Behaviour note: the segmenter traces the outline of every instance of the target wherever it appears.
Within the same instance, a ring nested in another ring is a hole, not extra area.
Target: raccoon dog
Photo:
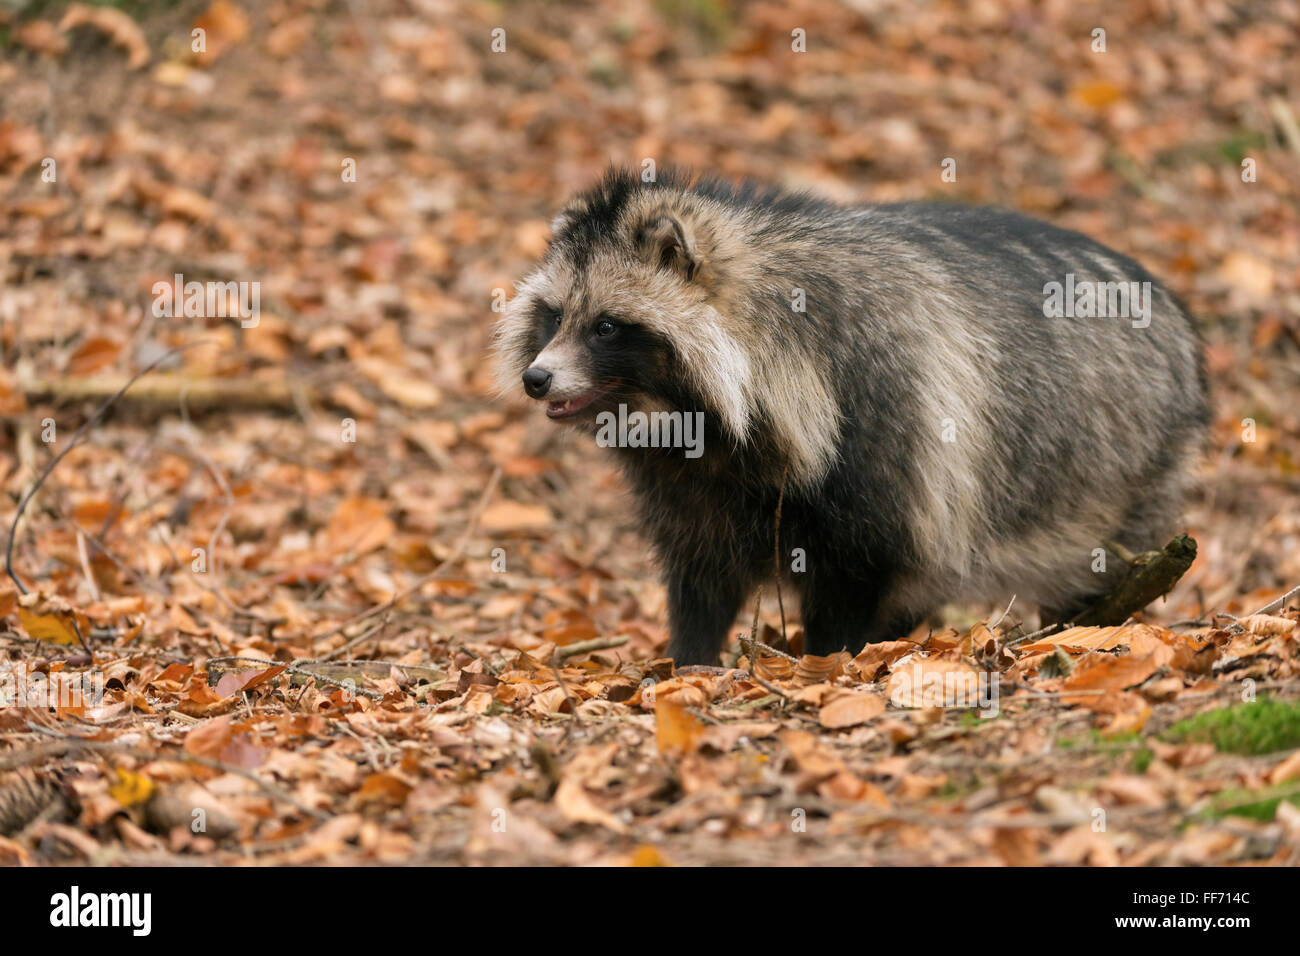
[[[747,595],[774,573],[775,515],[781,497],[780,574],[799,593],[807,652],[826,654],[904,635],[939,605],[951,601],[1006,601],[1012,593],[1066,617],[1111,586],[1123,563],[1099,549],[1110,540],[1136,552],[1160,546],[1177,523],[1182,494],[1209,420],[1207,390],[1194,323],[1173,296],[1137,263],[1082,235],[1005,211],[922,203],[844,206],[770,189],[667,174],[648,184],[629,172],[614,170],[558,213],[543,264],[521,282],[497,332],[502,380],[544,404],[549,418],[586,427],[614,445],[662,567],[669,597],[670,654],[678,664],[714,664]],[[702,448],[662,447],[621,429],[639,413],[664,426],[702,412]]]

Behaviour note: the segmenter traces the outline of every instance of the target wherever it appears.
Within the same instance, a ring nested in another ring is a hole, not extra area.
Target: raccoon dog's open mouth
[[[615,380],[590,391],[575,398],[559,401],[548,402],[546,410],[547,416],[552,419],[560,419],[572,417],[615,388],[620,383]]]

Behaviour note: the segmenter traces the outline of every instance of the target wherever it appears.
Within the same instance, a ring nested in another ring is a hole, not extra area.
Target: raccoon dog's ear
[[[647,262],[657,268],[669,269],[676,272],[688,282],[696,278],[701,264],[691,230],[669,212],[661,211],[650,216],[637,228],[635,235],[636,245]]]

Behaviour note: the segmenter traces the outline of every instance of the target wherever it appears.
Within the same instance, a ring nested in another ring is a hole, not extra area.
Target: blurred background
[[[1186,300],[1202,325],[1215,392],[1215,437],[1188,520],[1202,554],[1156,618],[1173,621],[1259,604],[1300,580],[1300,4],[1279,2],[977,2],[642,0],[618,4],[393,0],[76,4],[3,0],[0,20],[0,524],[11,522],[19,495],[102,399],[170,347],[201,341],[140,382],[50,478],[24,518],[14,555],[24,580],[74,601],[103,631],[167,653],[322,653],[344,642],[332,627],[448,561],[449,576],[398,612],[370,647],[375,656],[466,646],[540,648],[613,631],[632,635],[631,654],[662,651],[664,601],[616,476],[596,450],[492,392],[487,348],[498,305],[544,248],[553,211],[610,163],[676,165],[806,188],[842,201],[923,198],[1001,204],[1083,232],[1141,261]],[[155,282],[259,282],[260,321],[156,315]],[[202,585],[191,571],[193,549],[205,549],[214,574]]]

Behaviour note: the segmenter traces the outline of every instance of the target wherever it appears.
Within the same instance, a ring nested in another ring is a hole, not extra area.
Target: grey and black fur
[[[784,483],[780,541],[784,579],[800,593],[807,651],[821,655],[903,635],[942,602],[1020,598],[1067,616],[1111,585],[1119,563],[1112,554],[1107,573],[1094,572],[1094,550],[1110,539],[1136,551],[1158,547],[1175,527],[1189,470],[1200,449],[1210,413],[1198,338],[1186,310],[1137,263],[1082,235],[1005,211],[922,203],[846,206],[759,187],[662,175],[654,184],[614,169],[557,215],[549,250],[508,306],[497,340],[504,382],[548,403],[548,415],[592,425],[596,412],[617,407],[705,412],[705,452],[695,460],[674,449],[628,448],[617,450],[664,572],[669,597],[670,653],[678,664],[714,663],[748,594],[773,571],[774,513]],[[1067,276],[1098,282],[1151,282],[1150,322],[1144,329],[1124,318],[1047,318],[1044,287]],[[807,567],[791,572],[794,549],[801,549]],[[792,309],[799,289],[806,311]]]

